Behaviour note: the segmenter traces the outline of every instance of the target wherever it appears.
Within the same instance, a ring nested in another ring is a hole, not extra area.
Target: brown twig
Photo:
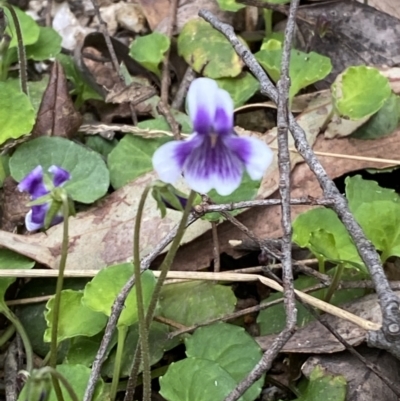
[[[169,67],[170,46],[164,56],[162,68],[161,91],[161,101],[164,105],[168,105],[169,101],[170,74]],[[178,0],[171,0],[170,5],[170,9],[169,22],[168,29],[166,35],[171,41],[176,23],[177,10],[178,4]]]
[[[171,107],[178,110],[182,108],[186,94],[191,83],[195,78],[196,74],[192,68],[188,67],[183,77],[177,92],[176,91],[175,97],[173,100]]]
[[[98,5],[96,0],[91,0],[97,19],[98,17],[99,25],[100,29],[104,37],[107,48],[110,56],[111,62],[115,71],[117,73],[121,83],[126,87],[126,84],[123,76],[121,73],[119,66],[118,59],[116,55],[115,50],[112,44],[109,33],[107,28],[107,24],[104,20],[101,15],[100,9]],[[132,121],[135,126],[138,122],[136,113],[133,104],[129,103],[131,114]]]
[[[298,151],[315,175],[326,197],[333,198],[335,201],[332,207],[348,231],[357,248],[361,258],[371,274],[378,295],[383,317],[382,335],[376,339],[375,346],[387,346],[383,340],[385,337],[387,342],[391,343],[390,351],[400,356],[400,300],[391,289],[382,267],[379,256],[373,245],[365,236],[360,226],[356,221],[350,211],[346,201],[327,174],[308,143],[304,131],[298,124],[293,115],[289,112],[289,128],[295,141],[295,145]],[[261,93],[271,98],[274,102],[278,104],[278,92],[264,71],[246,46],[238,40],[231,26],[220,21],[209,11],[201,10],[199,15],[207,21],[227,38],[244,62],[259,81]]]
[[[181,138],[180,132],[181,130],[180,124],[178,123],[172,113],[170,108],[167,103],[160,101],[157,106],[158,111],[163,115],[167,122],[173,134],[175,140],[180,140]]]
[[[214,272],[219,272],[220,270],[220,250],[218,237],[217,224],[216,222],[211,222],[212,231],[213,247],[213,252],[214,268]]]

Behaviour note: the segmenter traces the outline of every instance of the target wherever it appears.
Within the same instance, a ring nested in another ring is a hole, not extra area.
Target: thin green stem
[[[272,22],[272,20],[273,10],[268,9],[264,9],[263,11],[263,15],[265,23],[265,36],[267,37],[271,35],[273,31]]]
[[[140,258],[140,231],[142,218],[145,202],[151,187],[147,186],[143,192],[139,203],[135,223],[133,245],[135,283],[137,304],[139,323],[139,340],[143,366],[143,401],[151,401],[151,381],[150,358],[148,340],[148,328],[146,322],[145,309],[143,295],[143,291],[141,279]]]
[[[18,50],[18,55],[20,71],[20,78],[21,90],[28,96],[28,90],[27,81],[28,83],[27,74],[27,66],[26,55],[24,46],[23,41],[21,29],[17,15],[12,5],[5,4],[9,10],[12,17],[16,33],[17,38]]]
[[[0,347],[1,347],[8,342],[15,333],[16,330],[14,325],[12,324],[10,324],[2,334],[0,337]]]
[[[128,330],[128,326],[124,325],[120,325],[122,326],[118,326],[118,338],[116,354],[114,365],[113,377],[111,386],[110,395],[110,400],[115,401],[118,388],[119,378],[122,360],[123,351]]]
[[[68,224],[69,210],[69,204],[67,194],[62,194],[62,208],[64,220],[63,221],[63,237],[61,251],[61,255],[59,267],[59,272],[56,285],[56,289],[53,308],[53,314],[51,335],[50,356],[49,365],[55,370],[57,363],[58,339],[58,327],[61,299],[61,294],[63,286],[65,268],[68,254],[69,236],[69,228]],[[62,393],[58,381],[52,376],[53,380],[53,384],[57,397],[58,401],[63,401]]]
[[[10,309],[6,307],[2,307],[1,311],[6,317],[14,326],[16,330],[20,336],[24,345],[26,357],[26,371],[31,372],[33,368],[33,352],[31,344],[28,336],[23,326],[19,320]]]
[[[187,221],[196,195],[195,191],[191,191],[188,198],[176,235],[166,256],[163,261],[160,267],[161,272],[153,292],[146,316],[146,329],[149,330],[157,304],[161,289],[180,244],[180,243],[185,232]],[[143,353],[139,352],[141,345],[139,341],[138,343],[135,352],[130,375],[124,401],[132,401],[134,396],[134,392],[140,364],[140,353],[143,359]],[[135,266],[137,263],[140,267],[140,262],[135,262]]]
[[[334,276],[330,285],[324,298],[325,302],[329,303],[336,290],[337,289],[339,284],[345,267],[343,263],[341,263],[336,267],[335,271]]]
[[[40,370],[44,373],[50,373],[52,377],[52,379],[54,379],[58,382],[60,381],[63,385],[67,391],[72,401],[79,401],[78,397],[73,388],[64,376],[54,368],[48,366]]]

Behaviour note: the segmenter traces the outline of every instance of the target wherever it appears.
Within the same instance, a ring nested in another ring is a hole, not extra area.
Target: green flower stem
[[[150,354],[148,342],[148,328],[146,322],[145,309],[143,297],[143,292],[141,280],[140,257],[140,233],[141,223],[145,202],[151,187],[147,186],[143,192],[139,203],[135,223],[133,244],[134,264],[134,269],[136,293],[138,313],[139,323],[139,340],[143,365],[143,401],[151,401],[151,379],[150,358]]]
[[[31,372],[33,368],[33,352],[31,344],[28,336],[23,326],[19,320],[14,314],[8,307],[1,307],[0,310],[13,325],[20,336],[24,345],[26,357],[26,371]]]
[[[158,279],[156,283],[148,309],[146,317],[147,326],[149,327],[152,321],[162,287],[177,252],[186,229],[186,224],[192,208],[193,203],[196,197],[196,192],[191,191],[188,198],[187,203],[185,208],[178,228],[177,233],[166,256],[163,261],[159,269],[161,271]]]
[[[272,20],[273,10],[268,9],[264,9],[263,12],[263,16],[265,23],[265,36],[267,37],[272,34],[273,30],[272,24]]]
[[[336,269],[335,274],[324,298],[325,302],[329,303],[336,290],[338,286],[345,267],[343,262],[336,267]]]
[[[153,292],[146,316],[146,328],[148,333],[151,324],[158,300],[162,286],[167,276],[168,272],[176,254],[185,231],[187,221],[194,201],[196,197],[196,192],[192,191],[190,192],[180,223],[178,227],[177,234],[174,239],[169,250],[160,267],[161,272]],[[139,352],[141,346],[140,342],[138,342],[132,364],[131,371],[124,400],[125,401],[133,401],[135,387],[140,365],[140,353],[143,359],[143,353]],[[135,266],[140,266],[140,263],[135,262]]]
[[[128,326],[124,325],[120,325],[117,329],[118,329],[118,337],[116,355],[115,359],[114,364],[113,376],[112,381],[110,393],[110,400],[115,401],[118,388],[119,378],[121,367],[123,351],[128,330]]]
[[[57,381],[58,382],[56,383],[61,382],[67,391],[72,401],[79,401],[79,400],[72,386],[71,385],[62,374],[55,369],[51,367],[48,366],[41,369],[41,372],[45,374],[45,373],[49,373],[52,377],[52,379]]]
[[[51,334],[50,357],[49,363],[51,368],[55,369],[57,364],[58,338],[58,327],[62,287],[63,289],[64,273],[68,254],[69,236],[69,228],[68,224],[69,210],[69,204],[67,195],[64,192],[61,196],[62,200],[63,222],[63,236],[61,252],[61,256],[59,268],[59,272],[56,285],[56,291],[54,301],[52,327]],[[54,388],[57,396],[58,401],[63,401],[62,393],[58,381],[52,375]]]
[[[12,324],[10,324],[2,334],[0,337],[0,347],[1,347],[8,342],[15,333],[16,330],[14,325]]]
[[[18,47],[18,55],[20,71],[20,80],[21,90],[28,96],[27,75],[27,65],[25,49],[23,42],[22,34],[21,29],[17,15],[12,5],[4,4],[9,10],[12,17],[16,32]]]

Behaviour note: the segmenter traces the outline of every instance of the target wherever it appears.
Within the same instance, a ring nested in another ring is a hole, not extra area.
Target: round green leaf
[[[49,27],[40,27],[39,36],[37,41],[33,44],[26,46],[26,55],[27,59],[31,59],[37,61],[45,60],[53,57],[58,54],[61,50],[61,46],[62,38],[53,28]]]
[[[25,176],[37,166],[40,164],[45,172],[51,165],[56,165],[65,169],[71,173],[71,180],[66,183],[65,187],[71,197],[75,200],[87,204],[92,203],[106,194],[109,186],[109,173],[104,161],[98,153],[87,149],[73,142],[63,138],[57,137],[41,137],[20,145],[10,160],[10,169],[12,177],[17,181],[21,181]]]
[[[233,312],[236,304],[236,299],[231,288],[209,282],[189,282],[185,283],[179,283],[163,286],[160,297],[160,315],[178,322],[186,326],[190,326],[196,324]]]
[[[374,139],[390,135],[397,128],[399,121],[399,97],[392,93],[388,99],[385,102],[381,109],[351,135],[351,137],[361,139]]]
[[[391,94],[391,89],[387,78],[382,75],[376,68],[364,66],[357,66],[347,68],[344,73],[338,76],[331,88],[334,104],[337,111],[342,116],[355,120],[374,114],[380,109]]]
[[[197,72],[211,78],[234,77],[240,74],[242,67],[242,62],[226,38],[209,24],[202,19],[196,18],[186,23],[181,32],[178,39],[178,49],[179,53],[192,68]]]
[[[165,52],[170,48],[170,39],[164,34],[157,32],[150,33],[152,34],[137,37],[132,43],[130,47],[130,56],[142,65],[142,66],[160,76],[160,71],[159,66],[163,59]]]
[[[10,250],[6,249],[0,249],[0,269],[31,269],[35,265],[34,261],[24,256]],[[0,305],[6,307],[4,298],[6,291],[11,284],[17,279],[13,277],[2,277],[0,280]]]
[[[223,401],[234,388],[237,384],[227,371],[220,367],[217,363],[210,360],[195,358],[186,358],[186,359],[170,365],[166,374],[160,378],[160,394],[168,401]]]
[[[260,360],[262,356],[262,352],[259,346],[256,342],[243,328],[222,322],[197,329],[193,335],[185,340],[186,350],[187,357],[195,357],[214,361],[229,373],[237,383],[241,382],[250,372]],[[243,395],[243,399],[247,401],[254,401],[259,395],[263,386],[264,377],[252,385]]]
[[[110,153],[107,160],[110,173],[111,184],[116,190],[129,182],[142,175],[153,170],[152,157],[157,148],[171,139],[166,137],[152,139],[139,137],[137,136],[125,135],[114,149]]]
[[[10,139],[15,139],[30,133],[33,127],[35,120],[35,111],[27,95],[21,92],[20,89],[16,90],[13,83],[5,82],[0,82],[0,124],[1,128],[0,137],[0,145]]]
[[[291,81],[289,96],[290,100],[302,89],[316,82],[325,78],[332,70],[332,65],[329,58],[318,54],[314,52],[306,53],[293,49],[291,52],[289,73]],[[268,73],[275,82],[279,81],[282,53],[281,43],[276,40],[272,39],[263,45],[262,48],[255,56],[262,66]]]
[[[83,292],[71,290],[63,290],[61,294],[60,314],[58,326],[58,343],[68,338],[83,336],[91,337],[100,332],[105,326],[108,318],[102,313],[96,312],[81,303]],[[53,317],[54,297],[52,297],[47,303],[47,311],[45,314],[45,318],[47,322],[47,328],[44,334],[44,341],[49,342],[51,341],[51,334]]]
[[[259,88],[259,84],[257,80],[248,72],[243,72],[240,76],[233,78],[221,78],[216,80],[219,87],[227,91],[231,96],[234,102],[234,106],[238,107],[242,105],[257,92]]]
[[[235,0],[217,0],[218,4],[222,11],[223,10],[228,11],[235,12],[245,7],[245,5],[237,3],[236,2]]]
[[[83,304],[95,311],[103,313],[109,317],[111,313],[111,308],[117,296],[120,292],[122,288],[133,274],[133,265],[130,263],[125,263],[108,267],[103,269],[94,277],[92,281],[87,284],[84,291],[84,295],[82,300]],[[130,326],[138,321],[138,315],[136,299],[136,287],[134,286],[127,297],[124,308],[118,321],[118,325],[123,325]],[[156,281],[154,275],[150,270],[146,270],[141,276],[143,291],[144,302],[147,308],[150,301]]]

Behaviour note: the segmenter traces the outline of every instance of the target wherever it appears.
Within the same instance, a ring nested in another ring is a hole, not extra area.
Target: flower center
[[[211,148],[214,148],[216,145],[218,138],[218,134],[214,133],[209,134],[210,136]]]

